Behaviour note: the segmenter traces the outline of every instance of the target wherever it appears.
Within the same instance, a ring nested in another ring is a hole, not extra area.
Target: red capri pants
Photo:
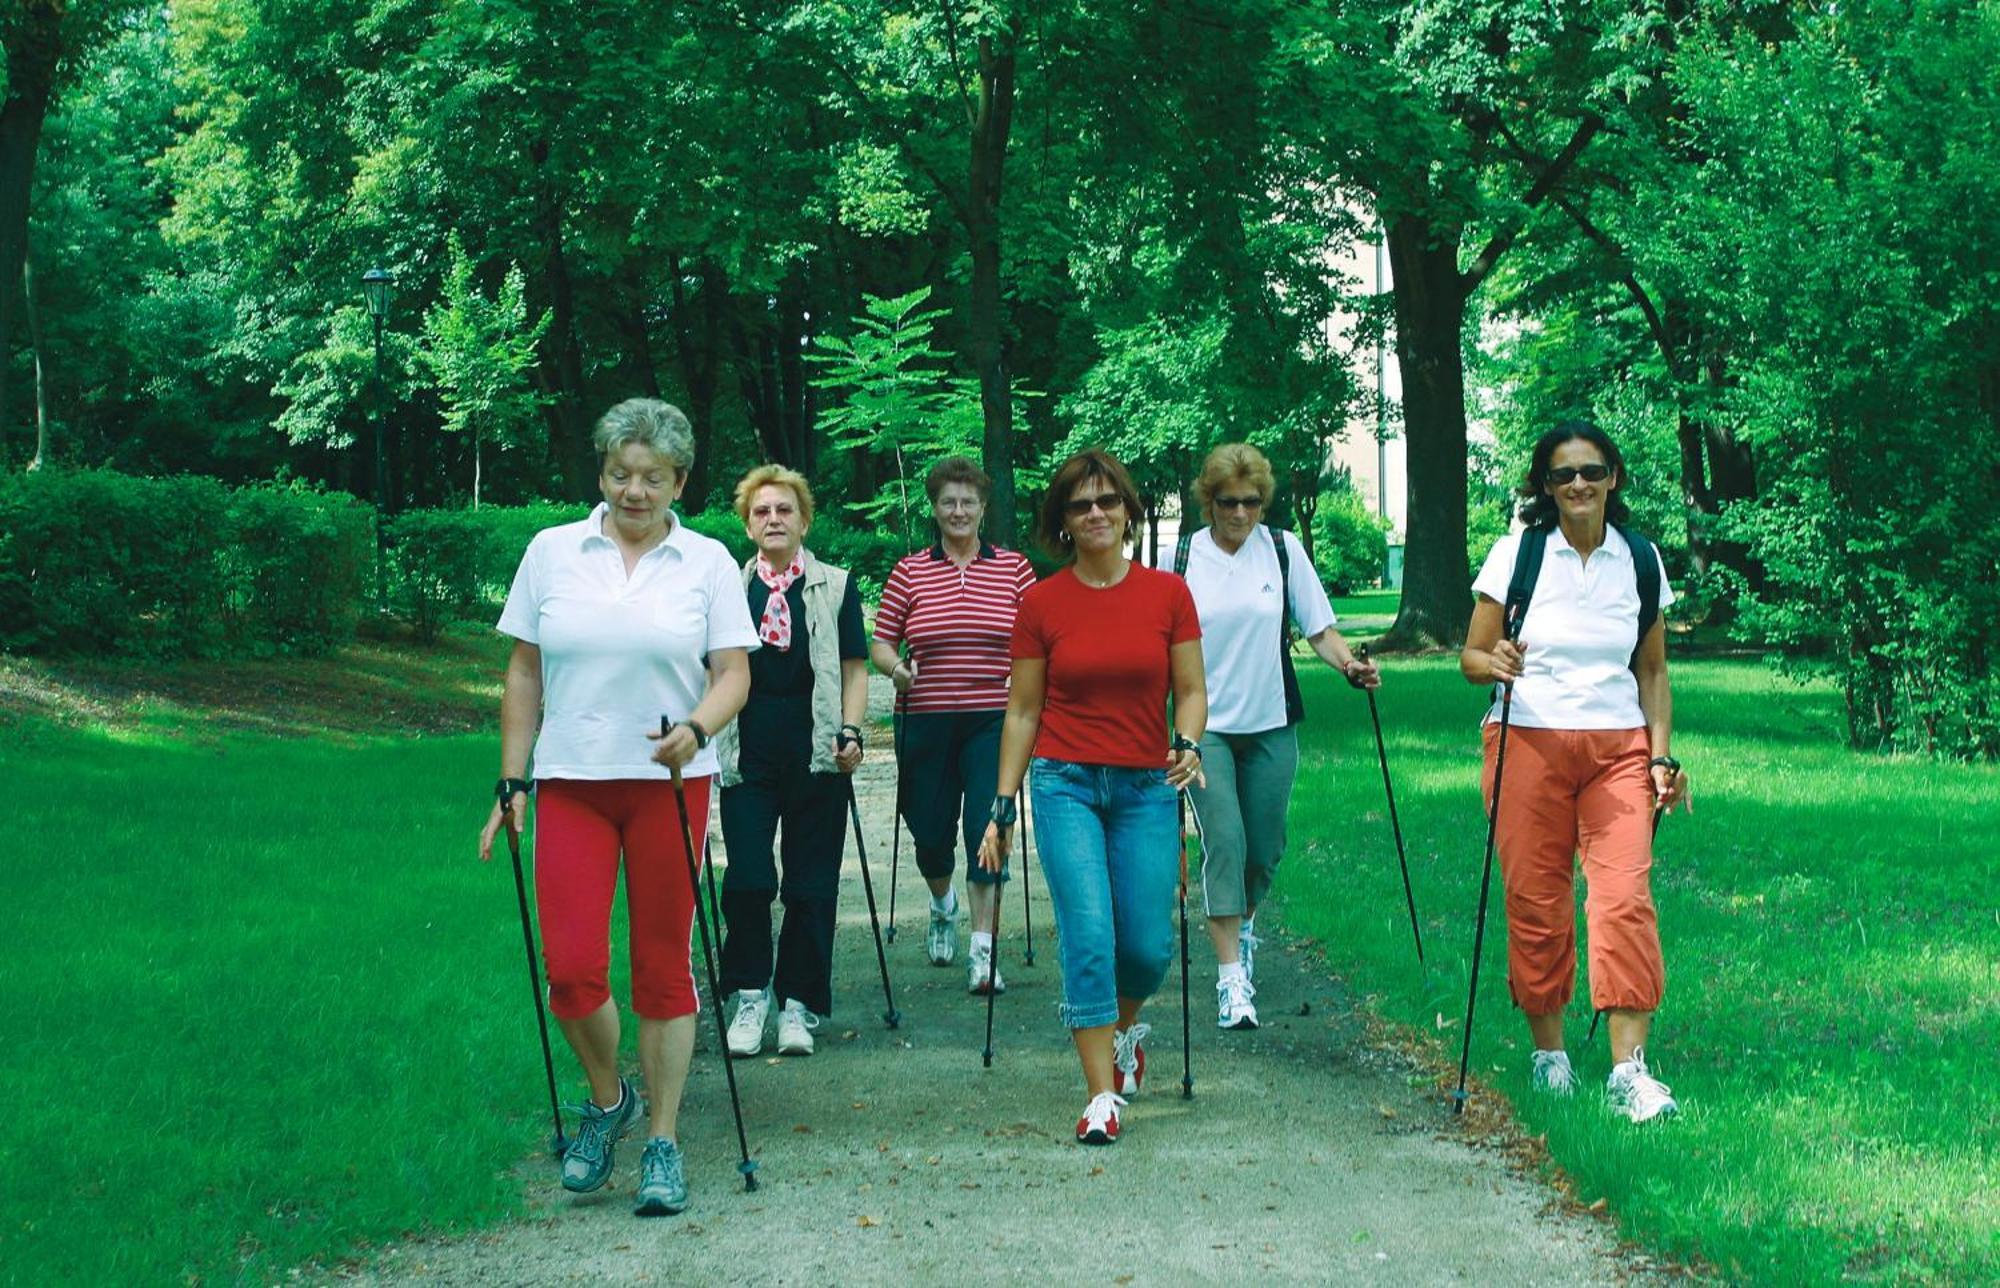
[[[1596,1009],[1656,1010],[1662,1000],[1665,980],[1655,907],[1650,893],[1652,788],[1645,730],[1563,730],[1511,727],[1495,837],[1505,885],[1510,990],[1517,1006],[1531,1016],[1560,1013],[1572,996],[1575,968],[1574,861],[1579,855],[1585,879],[1591,1000]],[[1498,725],[1484,726],[1485,764],[1482,790],[1490,810]]]
[[[535,884],[551,1010],[560,1018],[577,1019],[593,1013],[609,999],[610,918],[622,856],[626,877],[633,1010],[646,1019],[667,1020],[697,1012],[698,1004],[691,968],[692,888],[673,784],[665,780],[596,781],[545,779],[537,785]],[[684,779],[692,835],[699,847],[706,836],[711,778]]]

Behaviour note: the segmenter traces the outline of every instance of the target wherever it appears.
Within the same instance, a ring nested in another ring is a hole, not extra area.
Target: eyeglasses
[[[1259,495],[1239,496],[1229,496],[1219,495],[1212,498],[1215,508],[1235,510],[1251,510],[1262,507],[1263,499]]]
[[[1072,517],[1085,517],[1094,508],[1110,514],[1123,508],[1123,498],[1117,492],[1105,492],[1092,497],[1071,499],[1065,503],[1065,512]]]
[[[1595,483],[1601,482],[1608,478],[1611,471],[1607,464],[1593,463],[1577,467],[1559,467],[1551,469],[1547,476],[1549,483],[1558,486],[1567,485],[1579,476],[1588,482]]]
[[[977,510],[982,506],[983,502],[976,498],[942,498],[934,502],[934,506],[938,511],[950,512],[965,511],[969,512]]]

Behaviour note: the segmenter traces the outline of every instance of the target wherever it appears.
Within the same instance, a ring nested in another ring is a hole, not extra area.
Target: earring
[[[1066,545],[1071,544],[1073,540],[1072,534],[1066,529],[1062,529],[1059,533],[1059,540]]]

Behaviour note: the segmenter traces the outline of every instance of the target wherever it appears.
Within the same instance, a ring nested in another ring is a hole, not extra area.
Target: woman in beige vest
[[[762,646],[750,655],[750,697],[737,721],[718,736],[722,772],[721,820],[728,861],[721,897],[725,933],[720,976],[722,991],[736,999],[727,1041],[732,1056],[752,1056],[761,1051],[775,1001],[780,1055],[812,1055],[812,1031],[832,1006],[830,980],[838,882],[846,831],[847,776],[863,758],[860,722],[865,715],[867,646],[857,588],[846,571],[821,562],[803,545],[813,517],[813,493],[801,474],[768,464],[748,473],[735,489],[735,508],[757,550],[742,568],[750,612]],[[771,905],[775,898],[785,905],[781,928],[773,942]]]

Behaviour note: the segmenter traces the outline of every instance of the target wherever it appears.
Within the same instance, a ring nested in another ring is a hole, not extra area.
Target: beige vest
[[[811,772],[836,773],[832,747],[842,721],[842,679],[839,653],[838,612],[847,590],[849,572],[823,563],[805,549],[802,581],[810,662],[813,673]],[[715,736],[724,788],[742,783],[740,768],[740,730],[734,719]],[[754,576],[757,557],[754,553],[741,570],[746,591]]]

